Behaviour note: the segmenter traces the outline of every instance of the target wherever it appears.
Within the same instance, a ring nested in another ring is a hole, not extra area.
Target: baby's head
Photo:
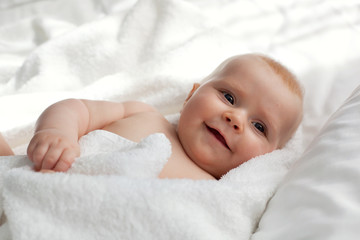
[[[282,148],[294,134],[302,119],[302,109],[303,97],[301,87],[294,77],[285,67],[266,56],[254,54],[249,54],[232,57],[226,60],[211,74],[206,78],[203,84],[195,84],[184,104],[178,125],[178,135],[181,143],[188,156],[200,167],[218,179],[230,170],[254,157]]]

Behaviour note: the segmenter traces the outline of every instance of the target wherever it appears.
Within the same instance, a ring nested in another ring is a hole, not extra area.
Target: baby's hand
[[[70,168],[76,157],[80,156],[80,148],[78,142],[71,139],[60,131],[56,129],[47,129],[36,132],[29,144],[27,151],[28,156],[35,166],[35,170],[43,170],[45,169],[57,171],[66,171]]]

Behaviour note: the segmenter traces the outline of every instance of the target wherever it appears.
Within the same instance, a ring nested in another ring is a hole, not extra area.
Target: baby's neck
[[[159,178],[184,178],[198,180],[216,180],[214,177],[205,171],[197,165],[194,162],[188,155],[184,149],[180,141],[175,126],[173,131],[170,135],[166,134],[171,142],[172,146],[172,154],[169,160],[159,175]]]

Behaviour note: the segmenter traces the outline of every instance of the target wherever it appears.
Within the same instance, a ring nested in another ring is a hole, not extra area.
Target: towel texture
[[[81,138],[82,153],[68,173],[41,174],[33,171],[27,156],[1,157],[0,166],[1,175],[0,186],[3,201],[1,205],[7,217],[7,221],[0,229],[0,235],[7,239],[21,240],[64,239],[84,240],[95,239],[248,239],[256,227],[268,200],[274,192],[277,185],[298,154],[299,141],[293,140],[283,149],[255,158],[230,172],[218,181],[212,180],[166,179],[161,180],[156,178],[171,153],[171,146],[163,134],[150,135],[139,143],[132,142],[109,132],[99,130]]]

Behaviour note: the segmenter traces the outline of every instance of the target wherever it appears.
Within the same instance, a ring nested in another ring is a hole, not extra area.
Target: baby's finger
[[[27,148],[27,153],[28,157],[32,160],[33,158],[33,154],[35,149],[38,144],[39,143],[33,140],[31,140]]]
[[[47,151],[48,151],[49,147],[47,144],[36,144],[32,151],[28,154],[28,156],[32,162],[33,162],[36,169],[40,169],[42,164],[42,162]]]
[[[33,141],[30,141],[30,142],[27,148],[27,154],[29,157],[29,159],[31,155],[32,157],[32,152],[33,152],[36,145]]]
[[[62,155],[63,151],[63,149],[56,146],[57,145],[52,145],[47,151],[47,152],[43,158],[41,169],[53,169],[59,160]]]
[[[62,154],[59,160],[56,164],[54,168],[52,169],[55,171],[59,171],[64,172],[68,170],[71,166],[74,161],[75,161],[75,157],[79,156],[77,155],[79,154],[75,151],[71,149],[66,149]]]

